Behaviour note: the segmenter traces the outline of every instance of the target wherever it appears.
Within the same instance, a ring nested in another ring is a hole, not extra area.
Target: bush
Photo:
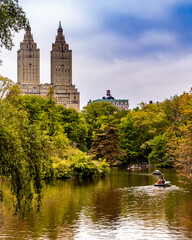
[[[90,156],[87,156],[82,152],[78,150],[73,153],[68,159],[61,159],[57,157],[52,158],[52,166],[53,172],[52,176],[56,179],[60,179],[69,178],[73,176],[84,177],[103,176],[109,173],[110,170],[109,165],[106,161],[101,159],[98,161],[93,161]]]
[[[90,176],[94,176],[99,174],[100,173],[99,168],[92,160],[91,162],[91,158],[87,156],[83,153],[80,153],[73,156],[73,160],[71,166],[72,172],[73,170],[73,175],[78,176],[83,176],[85,177]]]

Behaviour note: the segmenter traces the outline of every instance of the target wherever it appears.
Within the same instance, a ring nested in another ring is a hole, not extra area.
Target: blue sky
[[[19,2],[29,18],[34,39],[40,49],[41,63],[41,83],[50,82],[50,53],[52,44],[55,40],[59,21],[61,21],[66,41],[73,52],[73,82],[80,92],[81,100],[81,107],[87,104],[88,100],[100,98],[105,95],[106,90],[110,89],[112,94],[116,98],[129,99],[130,107],[135,107],[142,101],[147,102],[150,100],[157,101],[161,101],[176,94],[180,94],[184,91],[189,91],[192,85],[192,0],[104,0],[100,1],[90,0],[35,0],[31,1],[27,0],[20,0]],[[24,31],[21,31],[19,34],[15,34],[14,42],[15,46],[11,52],[4,49],[0,52],[3,64],[0,68],[0,74],[10,78],[16,82],[17,80],[17,52],[20,42],[23,41]]]

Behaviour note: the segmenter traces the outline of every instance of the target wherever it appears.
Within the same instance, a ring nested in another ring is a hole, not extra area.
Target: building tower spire
[[[40,84],[40,50],[37,46],[33,39],[33,35],[31,33],[31,27],[28,25],[26,29],[26,33],[25,33],[23,42],[20,43],[20,48],[17,52],[17,83],[21,84],[20,88],[23,92],[27,93],[28,89],[25,89],[25,86],[29,86],[32,87],[36,86]]]
[[[69,49],[69,45],[66,43],[65,38],[63,34],[63,30],[61,26],[61,22],[59,22],[59,26],[57,32],[55,43],[52,44],[51,57],[51,83],[55,90],[55,96],[57,103],[61,104],[67,108],[72,107],[76,109],[79,111],[80,104],[79,103],[79,93],[75,87],[76,86],[72,84],[72,51],[73,50]]]

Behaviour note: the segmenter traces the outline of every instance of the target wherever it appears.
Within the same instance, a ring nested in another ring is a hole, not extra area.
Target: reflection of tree
[[[154,222],[158,220],[156,219],[162,219],[164,215],[164,212],[163,203],[165,195],[160,192],[159,193],[158,195],[154,194],[151,190],[143,187],[137,187],[133,188],[128,189],[128,191],[123,194],[122,214],[126,217],[130,216],[134,219],[135,218],[140,218],[138,219],[143,220],[147,223],[149,221]]]
[[[19,219],[13,216],[13,213],[7,210],[6,209],[8,205],[8,198],[1,204],[6,204],[3,207],[5,216],[0,217],[0,223],[2,223],[2,219],[4,218],[3,228],[0,232],[1,235],[7,235],[15,229],[14,233],[15,239],[21,239],[23,236],[23,239],[36,239],[41,236],[45,236],[45,238],[55,240],[59,238],[66,239],[63,237],[70,237],[67,239],[73,239],[73,229],[70,227],[75,224],[79,217],[79,212],[81,211],[82,205],[80,200],[81,196],[81,192],[80,188],[75,188],[75,190],[68,180],[64,182],[60,181],[53,186],[49,185],[44,186],[44,195],[42,207],[41,214],[31,213],[30,217],[22,220],[22,225]]]
[[[191,232],[190,236],[192,237],[192,199],[190,198],[191,199],[186,199],[183,201],[182,202],[180,206],[178,217],[178,221],[179,225],[184,227],[188,230],[187,231]],[[185,220],[183,220],[183,217],[185,217]]]
[[[104,218],[106,218],[108,222],[109,221],[114,221],[118,219],[121,213],[121,192],[111,188],[110,188],[105,191],[102,190],[104,189],[99,189],[98,191],[94,192],[93,197],[93,211],[92,220],[95,222]]]
[[[192,236],[192,198],[191,194],[189,195],[184,194],[184,192],[180,190],[174,193],[170,193],[167,198],[165,204],[165,211],[166,219],[169,223],[170,228],[173,227],[178,227],[179,225],[179,228],[182,232],[182,229],[185,229],[189,232],[184,231],[183,234],[188,234],[187,237],[190,237],[188,236],[189,234],[191,238]]]
[[[187,237],[192,237],[192,192],[190,188],[188,192],[178,188],[173,187],[164,189],[156,188],[150,185],[147,186],[142,180],[147,182],[145,176],[134,174],[121,174],[121,176],[115,171],[113,177],[100,178],[84,181],[73,179],[62,181],[58,181],[53,185],[44,185],[44,195],[41,215],[31,214],[29,219],[22,220],[22,225],[20,220],[12,215],[13,212],[7,210],[10,199],[10,193],[6,192],[5,197],[5,201],[0,204],[0,213],[2,210],[4,214],[0,214],[0,223],[1,223],[0,235],[10,235],[15,228],[14,235],[16,239],[40,239],[40,236],[50,240],[63,239],[72,239],[79,229],[79,225],[86,223],[90,224],[89,226],[97,228],[99,224],[103,228],[110,225],[110,230],[115,226],[119,225],[122,221],[126,221],[137,227],[157,230],[162,229],[171,234],[176,232]],[[129,186],[129,180],[131,184],[141,182],[142,186]],[[2,182],[2,186],[11,183],[7,182]],[[149,176],[152,178],[151,182],[153,182],[153,176]],[[139,179],[136,181],[136,176]]]
[[[10,211],[6,213],[5,217],[0,215],[0,223],[3,223],[3,230],[0,231],[0,234],[9,234],[14,227],[15,230],[14,235],[17,239],[21,239],[21,234],[24,239],[31,238],[32,239],[36,239],[41,236],[45,236],[45,238],[54,240],[59,239],[73,239],[74,232],[78,226],[79,221],[81,221],[80,217],[82,212],[87,215],[91,213],[88,211],[84,211],[83,212],[84,208],[90,209],[92,206],[93,197],[92,193],[94,193],[96,189],[100,189],[104,190],[108,188],[108,182],[106,183],[101,179],[88,179],[84,181],[75,179],[73,180],[58,181],[52,185],[50,184],[44,185],[44,195],[43,202],[40,215],[32,213],[29,218],[22,221],[22,223],[16,218],[13,215]],[[8,206],[6,198],[2,204]]]

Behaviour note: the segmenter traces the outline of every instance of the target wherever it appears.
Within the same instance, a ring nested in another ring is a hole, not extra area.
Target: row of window
[[[128,110],[128,107],[124,107],[122,106],[117,108],[120,110]]]
[[[32,47],[33,49],[33,44],[29,44],[29,46],[27,43],[27,48]]]
[[[23,80],[24,84],[38,84],[36,82],[38,82],[37,78],[36,81],[35,81],[34,78],[32,83],[31,79],[26,78],[24,79]],[[29,83],[28,81],[29,79]]]
[[[55,62],[56,66],[54,67],[59,68],[68,68],[68,69],[72,66],[70,65],[72,64],[61,61],[57,61]],[[65,65],[64,66],[64,64],[65,64]]]
[[[70,56],[71,55],[61,52],[55,52],[55,57],[62,57],[69,58]]]
[[[111,102],[112,105],[128,105],[128,102],[123,102],[125,101],[121,102]]]
[[[39,55],[37,54],[23,53],[24,54],[20,54],[20,57],[26,58],[30,57],[28,58],[34,58],[35,59],[39,57]]]
[[[37,69],[29,69],[29,72],[32,72],[32,70],[34,74],[35,70],[37,73]],[[28,73],[28,68],[23,68],[23,71],[27,71]]]
[[[61,72],[65,72],[66,74],[67,70],[63,71],[63,68]],[[60,71],[60,69],[58,69],[59,73]],[[67,71],[70,73],[70,70]],[[56,71],[57,72],[57,68]]]
[[[56,65],[56,70],[59,69],[60,71],[60,68],[64,69],[64,67],[66,72],[67,68],[69,72],[70,66],[64,66],[63,63],[60,67],[60,65]]]
[[[70,85],[68,81],[66,81],[64,82],[66,83],[62,82],[57,83],[59,82],[55,83],[58,85],[66,85],[64,86],[69,85]]]
[[[34,65],[30,64],[32,63],[26,64],[23,63],[22,65],[24,70],[24,68],[28,69],[29,68],[27,67],[32,68],[30,67],[37,68],[37,65],[33,64]],[[18,67],[20,68],[21,65],[19,63]]]
[[[26,77],[30,76],[28,77],[34,76],[34,77],[38,75],[37,71],[36,73],[32,72],[34,73],[30,72],[26,71],[27,72],[23,71],[23,75],[26,75]]]
[[[60,47],[59,45],[58,49],[59,51],[62,50],[67,50],[67,48],[63,46]],[[61,41],[63,39],[62,37]]]
[[[71,79],[70,78],[69,74],[68,76],[60,76],[56,74],[56,79],[58,79],[62,78],[63,80],[63,78],[67,79]]]

